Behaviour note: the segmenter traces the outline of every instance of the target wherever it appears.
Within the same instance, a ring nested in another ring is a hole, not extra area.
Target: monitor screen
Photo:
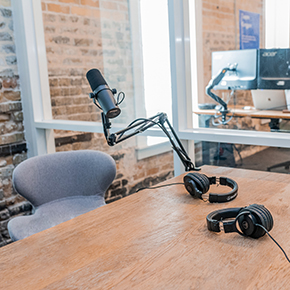
[[[236,71],[228,71],[218,85],[215,86],[214,89],[226,90],[230,89],[241,90],[257,89],[257,49],[248,49],[246,50],[217,51],[212,53],[212,78],[219,74],[219,73],[223,68],[236,64]]]
[[[258,74],[257,87],[260,89],[276,89],[281,90],[290,89],[290,49],[259,49],[258,54]]]

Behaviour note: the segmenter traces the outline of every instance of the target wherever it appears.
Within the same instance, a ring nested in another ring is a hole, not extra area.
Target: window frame
[[[202,0],[168,0],[170,47],[171,77],[172,83],[172,108],[173,126],[193,161],[194,161],[194,140],[217,142],[227,142],[231,143],[281,147],[290,147],[289,134],[283,133],[278,133],[221,129],[197,128],[197,117],[193,116],[192,109],[197,106],[197,96],[204,91],[202,58],[197,56],[202,55],[202,4]],[[28,144],[28,157],[55,152],[53,129],[101,133],[104,131],[101,122],[93,122],[62,120],[52,119],[45,44],[41,4],[40,0],[12,0],[12,5],[14,18],[15,38],[21,86],[26,139]],[[184,171],[178,157],[174,153],[174,166],[176,176]],[[144,132],[143,136],[163,136],[163,131],[153,128]],[[126,124],[116,124],[115,129],[123,128]],[[269,5],[275,0],[267,0],[265,5]],[[266,14],[267,22],[270,18]],[[272,21],[276,21],[271,17]]]

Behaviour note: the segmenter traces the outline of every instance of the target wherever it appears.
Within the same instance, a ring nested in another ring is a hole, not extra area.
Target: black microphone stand
[[[200,168],[196,168],[195,166],[186,152],[183,146],[174,129],[171,125],[165,113],[159,113],[153,117],[147,118],[140,118],[135,120],[125,128],[119,131],[114,133],[110,134],[111,123],[102,111],[102,119],[104,134],[106,139],[109,146],[113,146],[131,137],[143,132],[148,129],[154,126],[154,125],[158,125],[169,139],[173,149],[179,157],[185,168],[185,171],[196,170],[200,170]],[[123,135],[134,128],[135,130],[127,135]],[[171,136],[165,124],[168,126],[173,136]]]

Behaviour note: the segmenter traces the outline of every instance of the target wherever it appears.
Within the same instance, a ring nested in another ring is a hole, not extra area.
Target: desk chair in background
[[[54,153],[30,158],[24,161],[16,167],[13,173],[13,185],[17,193],[26,198],[33,206],[33,215],[16,217],[10,220],[8,224],[8,231],[13,241],[19,240],[54,226],[99,207],[105,205],[104,194],[114,179],[116,172],[116,166],[112,157],[102,152],[89,150],[82,150],[78,151],[74,151]]]

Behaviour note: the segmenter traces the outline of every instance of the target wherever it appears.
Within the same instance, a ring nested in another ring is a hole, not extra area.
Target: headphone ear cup
[[[269,210],[262,205],[254,204],[250,205],[252,212],[259,216],[257,223],[261,225],[268,231],[269,231],[272,229],[273,225],[273,218]],[[257,230],[258,231],[256,233],[253,233],[253,237],[256,238],[258,238],[266,234],[265,230],[258,226],[256,226]],[[260,230],[259,232],[258,229]]]
[[[192,181],[196,187],[197,190],[202,194],[206,193],[209,190],[210,184],[208,177],[206,175],[197,173],[188,173],[184,178],[184,183],[187,190],[193,197],[197,197],[195,195],[195,189],[192,189]]]
[[[245,208],[241,210],[241,211],[239,214],[238,221],[239,227],[244,236],[252,236],[254,233],[256,229],[256,225],[255,227],[256,222],[256,218]]]
[[[241,215],[238,219],[239,224],[240,228],[245,235],[256,239],[261,237],[265,235],[265,230],[257,225],[258,224],[262,225],[268,231],[272,230],[273,224],[273,219],[271,214],[264,206],[255,204],[253,204],[241,210]],[[253,231],[250,231],[244,228],[247,228],[247,222],[249,222],[249,226],[252,230],[252,224],[253,226]],[[243,211],[245,211],[245,214],[242,214]],[[252,223],[248,221],[252,220]]]

